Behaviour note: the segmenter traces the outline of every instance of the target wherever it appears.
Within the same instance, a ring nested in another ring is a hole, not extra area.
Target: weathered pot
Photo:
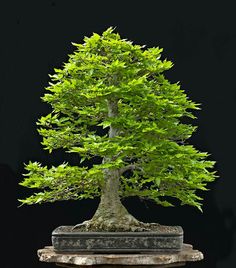
[[[52,244],[55,251],[59,253],[72,252],[101,252],[107,253],[140,252],[176,252],[181,251],[183,244],[183,229],[179,226],[174,226],[173,231],[165,232],[87,232],[67,231],[72,229],[74,226],[61,226],[52,231]]]

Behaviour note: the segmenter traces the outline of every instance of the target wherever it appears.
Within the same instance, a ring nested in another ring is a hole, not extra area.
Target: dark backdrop
[[[35,123],[39,117],[50,110],[40,99],[49,80],[48,74],[53,72],[53,67],[60,67],[67,59],[67,55],[73,51],[72,42],[81,42],[84,35],[90,36],[92,32],[100,33],[110,26],[115,26],[121,35],[139,44],[145,44],[149,47],[159,46],[164,48],[163,56],[173,61],[175,65],[166,75],[173,82],[179,81],[191,99],[202,104],[202,111],[197,113],[198,119],[195,123],[200,127],[191,139],[191,143],[201,150],[211,152],[211,160],[217,160],[216,168],[220,177],[216,182],[209,185],[211,191],[204,193],[203,215],[197,209],[189,207],[163,208],[150,203],[144,203],[135,198],[126,200],[125,203],[130,212],[142,221],[157,221],[163,224],[182,225],[185,232],[185,242],[193,244],[195,248],[199,249],[205,253],[205,261],[186,265],[186,267],[208,267],[233,268],[236,255],[236,180],[235,176],[236,130],[235,126],[236,106],[235,66],[236,60],[236,23],[234,1],[149,1],[101,1],[43,1],[10,1],[1,2],[0,63],[0,158],[1,240],[1,267],[5,268],[22,267],[26,268],[37,267],[56,267],[52,264],[38,263],[36,250],[50,244],[50,234],[55,227],[65,224],[73,224],[91,218],[99,201],[64,202],[17,208],[17,199],[31,193],[26,189],[18,186],[23,171],[23,163],[33,159],[46,164],[58,164],[66,159],[63,152],[59,151],[50,155],[42,150]]]

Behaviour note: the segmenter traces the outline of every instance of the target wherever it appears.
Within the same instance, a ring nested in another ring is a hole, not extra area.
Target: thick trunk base
[[[112,232],[136,232],[149,231],[153,231],[153,228],[157,228],[161,226],[160,224],[156,223],[145,223],[138,220],[129,213],[119,200],[117,203],[109,204],[101,202],[95,214],[92,219],[83,222],[74,226],[73,231],[98,231],[105,232],[103,231]]]
[[[103,219],[105,218],[101,217],[97,219],[92,219],[76,225],[73,227],[73,231],[96,231],[105,232],[103,231],[112,232],[138,232],[149,231],[153,231],[153,228],[157,229],[155,228],[161,227],[161,225],[157,223],[146,223],[139,221],[136,219],[131,215],[127,215],[127,216],[117,219],[113,218],[109,218]]]

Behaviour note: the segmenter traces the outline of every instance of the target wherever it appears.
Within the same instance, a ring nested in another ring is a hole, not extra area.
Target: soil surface
[[[178,235],[183,234],[183,229],[179,226],[169,226],[161,225],[157,223],[147,223],[145,224],[148,230],[149,231],[133,231],[136,232],[153,232],[163,234],[174,234]],[[75,227],[73,226],[61,226],[57,228],[56,228],[53,233],[55,234],[64,233],[73,233],[84,232],[88,232],[85,228],[85,226],[80,226],[75,228],[77,229],[72,229]],[[98,231],[101,232],[108,232],[110,231],[103,230]],[[120,230],[114,231],[115,232],[121,232]],[[123,230],[122,232],[124,232]]]

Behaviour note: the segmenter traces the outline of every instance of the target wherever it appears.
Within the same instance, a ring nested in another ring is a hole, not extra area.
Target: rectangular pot
[[[75,232],[77,231],[69,232],[63,230],[68,230],[68,227],[74,227],[72,226],[61,226],[52,231],[52,244],[56,252],[61,253],[70,252],[74,253],[79,252],[110,253],[155,252],[176,252],[181,251],[183,244],[183,231],[181,227],[178,227],[179,232],[171,233],[149,232]]]

